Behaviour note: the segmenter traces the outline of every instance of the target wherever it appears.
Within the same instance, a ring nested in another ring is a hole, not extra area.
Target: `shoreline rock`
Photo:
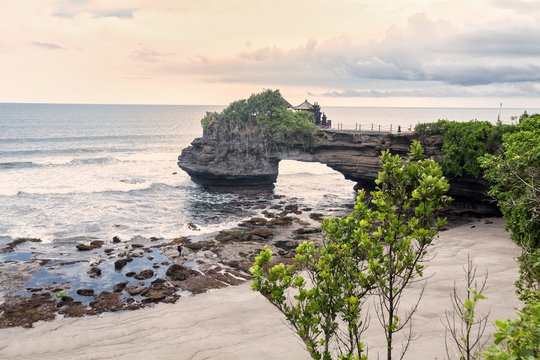
[[[296,247],[300,242],[293,237],[300,235],[309,240],[322,241],[322,235],[318,229],[318,222],[310,218],[310,212],[304,209],[300,219],[294,212],[306,208],[300,204],[283,202],[279,208],[288,210],[278,213],[269,212],[272,203],[259,207],[259,214],[239,223],[235,227],[210,234],[202,234],[192,237],[180,237],[169,240],[160,238],[137,238],[136,243],[113,242],[102,252],[94,252],[73,247],[71,255],[80,260],[60,261],[53,257],[45,259],[38,253],[33,254],[31,260],[19,262],[12,260],[16,265],[8,264],[25,276],[13,276],[2,283],[6,288],[13,287],[13,293],[24,291],[27,297],[14,297],[7,294],[0,309],[8,309],[0,314],[0,327],[21,326],[31,326],[33,322],[41,320],[52,320],[56,314],[77,317],[121,310],[134,310],[159,302],[174,302],[182,296],[201,294],[209,290],[238,285],[250,279],[249,268],[264,245],[269,245],[276,255],[276,261],[291,262]],[[36,287],[26,285],[39,270],[52,274],[61,280],[64,272],[80,274],[84,282],[67,282]],[[124,279],[103,287],[111,275]],[[97,240],[86,245],[96,248],[103,246],[104,242]],[[23,318],[13,321],[14,313]]]
[[[289,214],[270,214],[270,203],[260,214],[240,223],[236,227],[211,234],[202,234],[192,238],[180,237],[170,240],[165,239],[137,241],[141,246],[122,245],[107,252],[93,253],[92,257],[101,254],[101,258],[91,261],[92,265],[88,267],[88,252],[73,249],[73,254],[83,256],[77,261],[60,261],[53,258],[44,259],[39,256],[28,261],[5,263],[12,269],[9,278],[1,281],[1,285],[6,289],[4,303],[0,305],[0,327],[23,326],[30,327],[36,321],[54,319],[56,313],[70,317],[93,315],[108,311],[135,310],[159,302],[174,302],[182,296],[200,294],[210,290],[241,284],[250,279],[249,269],[264,245],[269,245],[275,255],[275,262],[291,263],[297,246],[304,240],[323,241],[319,223],[320,213],[303,210],[301,217]],[[65,266],[94,282],[94,288],[85,280],[84,285],[73,282],[41,285],[37,287],[28,285],[33,273],[43,271],[61,275]],[[111,285],[102,287],[109,274],[121,278]],[[21,291],[27,293],[26,297],[10,295]],[[448,226],[463,224],[463,219]],[[139,251],[143,251],[144,256],[134,257]],[[300,207],[290,206],[291,211]],[[179,245],[183,251],[178,251]]]

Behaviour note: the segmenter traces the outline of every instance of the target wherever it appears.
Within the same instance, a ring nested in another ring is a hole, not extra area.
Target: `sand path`
[[[227,359],[309,359],[302,344],[287,326],[281,314],[260,295],[251,291],[248,283],[240,286],[226,288],[190,298],[180,300],[175,304],[159,304],[154,307],[130,312],[104,314],[99,316],[74,319],[60,319],[50,322],[38,322],[32,329],[13,328],[0,330],[0,359]],[[494,223],[488,223],[483,219],[441,233],[433,249],[436,255],[426,273],[431,276],[414,322],[415,330],[421,337],[411,345],[407,359],[445,359],[444,340],[444,328],[440,320],[446,310],[451,308],[449,294],[454,282],[463,280],[462,264],[466,263],[469,253],[482,271],[486,266],[489,271],[488,289],[484,309],[489,307],[492,320],[513,316],[514,310],[519,304],[515,296],[513,283],[517,277],[517,265],[514,259],[518,254],[518,250],[509,239],[502,219],[488,219]],[[370,348],[369,357],[376,359],[378,352],[383,359],[383,341],[378,321],[374,317],[365,339]],[[403,302],[404,309],[411,300]],[[494,327],[488,325],[489,331]]]

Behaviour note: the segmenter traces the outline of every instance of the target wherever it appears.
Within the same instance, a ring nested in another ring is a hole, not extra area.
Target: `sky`
[[[306,99],[330,106],[376,106],[493,107],[540,108],[540,0],[179,0],[0,0],[0,102],[168,104],[226,104],[266,89],[279,89],[284,97],[294,105]]]

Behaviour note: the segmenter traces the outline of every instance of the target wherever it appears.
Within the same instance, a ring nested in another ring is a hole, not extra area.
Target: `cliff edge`
[[[379,170],[379,156],[383,150],[402,155],[406,154],[413,140],[418,138],[424,146],[426,155],[437,160],[442,158],[442,136],[434,135],[417,137],[415,133],[391,133],[371,131],[354,131],[327,129],[318,129],[306,113],[290,110],[278,91],[267,91],[261,94],[233,103],[221,113],[210,113],[202,120],[203,128],[203,136],[194,140],[190,146],[184,149],[178,159],[178,166],[188,173],[194,182],[208,188],[222,190],[255,190],[260,191],[272,189],[277,178],[280,160],[293,160],[322,163],[343,174],[345,178],[357,182],[357,187],[371,188]],[[455,199],[453,208],[456,212],[489,215],[498,214],[498,210],[486,195],[488,184],[483,180],[470,177],[450,178],[451,186],[450,195]]]

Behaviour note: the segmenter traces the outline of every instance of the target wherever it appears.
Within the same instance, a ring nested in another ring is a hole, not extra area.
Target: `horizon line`
[[[217,104],[182,104],[160,103],[91,103],[75,102],[71,103],[67,102],[4,102],[0,101],[0,105],[86,105],[109,106],[202,106],[221,107],[225,107],[229,105]],[[438,109],[499,109],[499,106],[491,107],[480,107],[468,106],[464,107],[446,106],[377,106],[345,105],[347,106],[339,105],[325,105],[326,108],[397,108],[395,109],[404,108],[415,108]],[[539,107],[502,107],[502,109],[510,109],[514,110],[521,109],[540,109],[540,105]]]

